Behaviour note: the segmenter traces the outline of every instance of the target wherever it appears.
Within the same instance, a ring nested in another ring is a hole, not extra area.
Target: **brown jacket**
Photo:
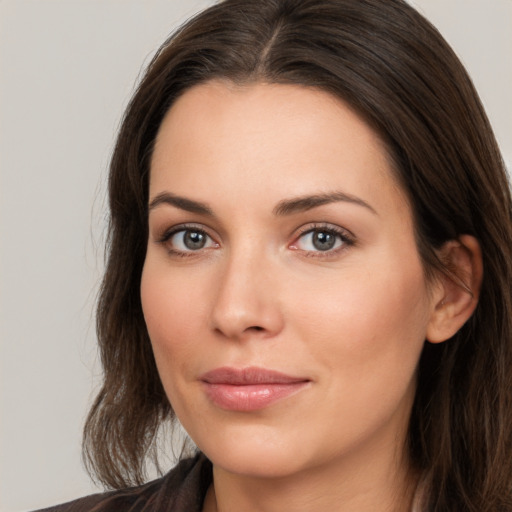
[[[201,512],[205,495],[212,480],[212,465],[203,454],[198,454],[194,458],[183,460],[173,469],[161,478],[138,487],[92,495],[67,503],[47,508],[37,512]]]

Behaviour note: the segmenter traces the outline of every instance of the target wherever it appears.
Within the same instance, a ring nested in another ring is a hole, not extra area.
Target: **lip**
[[[249,367],[240,369],[228,367],[221,367],[206,373],[199,378],[202,382],[207,396],[214,404],[225,410],[246,412],[263,409],[304,389],[310,382],[309,378],[292,376],[273,370],[255,367]]]

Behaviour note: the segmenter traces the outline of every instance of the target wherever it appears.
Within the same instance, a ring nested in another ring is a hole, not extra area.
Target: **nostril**
[[[259,326],[252,326],[247,329],[248,330],[263,331],[264,329],[263,327]]]

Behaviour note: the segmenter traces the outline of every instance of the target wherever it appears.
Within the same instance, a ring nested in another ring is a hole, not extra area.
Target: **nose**
[[[262,338],[273,337],[283,329],[283,317],[279,301],[279,282],[277,269],[262,254],[252,254],[247,250],[242,253],[232,255],[225,261],[216,281],[218,288],[212,308],[212,325],[214,330],[226,338],[238,340],[256,336]]]

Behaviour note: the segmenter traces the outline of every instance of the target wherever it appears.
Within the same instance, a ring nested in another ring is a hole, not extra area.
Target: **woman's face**
[[[415,371],[434,306],[415,243],[411,210],[394,176],[381,139],[349,107],[325,92],[293,85],[258,84],[241,87],[215,80],[189,90],[172,106],[159,131],[151,165],[149,209],[149,238],[141,285],[142,305],[161,380],[177,417],[202,451],[221,469],[245,475],[283,476],[328,464],[388,465],[400,456],[415,390]]]

